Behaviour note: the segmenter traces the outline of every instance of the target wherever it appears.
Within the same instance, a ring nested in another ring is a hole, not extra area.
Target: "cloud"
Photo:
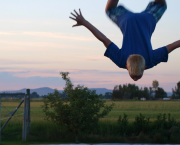
[[[74,35],[75,34],[71,35],[73,34],[58,33],[44,32],[22,32],[22,35],[29,35],[41,37],[47,37],[60,39],[64,39],[76,41],[94,41],[96,40],[92,37],[89,37]]]
[[[88,73],[92,73],[105,74],[128,74],[127,70],[126,72],[124,71],[107,71],[103,70],[105,71],[101,70],[87,70],[77,69],[73,69],[71,70],[70,68],[69,72],[73,72],[71,73],[76,74]]]
[[[43,86],[54,88],[64,88],[62,87],[66,84],[65,83],[61,78],[60,76],[58,77],[38,77],[40,76],[24,78],[13,76],[11,73],[5,72],[2,73],[0,73],[1,82],[0,85],[0,90],[13,90],[17,89],[28,88],[33,89],[31,88],[45,87]],[[22,73],[21,71],[20,73]]]
[[[43,20],[45,21],[41,20],[13,20],[3,19],[5,20],[1,19],[0,22],[2,23],[6,23],[10,24],[8,23],[19,24],[27,24],[25,25],[29,24],[34,25],[40,24],[38,25],[44,25],[57,26],[61,26],[59,25],[63,26],[61,25],[67,26],[67,25],[71,26],[71,22],[57,21],[53,20],[53,22],[47,21]]]
[[[0,74],[1,82],[4,82],[0,84],[1,91],[4,90],[13,90],[17,89],[28,88],[32,89],[33,88],[46,87],[62,89],[65,85],[65,81],[63,80],[59,74],[58,73],[58,77],[43,77],[37,76],[29,77],[25,77],[13,76],[17,73],[21,74],[28,73],[31,71],[22,71],[18,72],[1,72]],[[72,79],[71,79],[73,84],[76,85],[80,84],[82,85],[89,86],[89,84],[92,84],[94,87],[95,85],[96,84],[103,84],[112,83],[111,81],[97,80],[78,80],[74,78]]]
[[[113,76],[118,75],[116,76],[123,75],[127,75],[128,77],[128,72],[110,71],[94,70],[70,70],[72,69],[68,70],[67,68],[66,72],[70,72],[70,76],[73,76],[74,78],[74,79],[72,80],[77,81],[77,80],[78,79],[78,81],[82,82],[86,81],[87,82],[93,82],[95,81],[90,81],[93,77],[100,76],[102,77],[99,77],[98,82],[111,82],[111,81],[107,80],[109,81],[104,81],[104,80],[102,81],[100,78],[107,75]],[[38,70],[33,70],[29,71],[27,70],[21,71],[23,70],[19,71],[18,71],[11,73],[15,76],[20,77],[26,77],[24,78],[35,76],[48,77],[61,76],[58,74],[62,71],[63,73],[63,70],[45,69],[47,70],[40,69]],[[23,74],[22,73],[18,73],[20,72],[27,72]],[[84,76],[87,76],[85,79]],[[76,80],[75,78],[77,78]],[[107,77],[106,79],[108,79]]]
[[[71,43],[65,43],[65,44],[58,41],[57,42],[43,41],[43,42],[41,41],[37,42],[29,40],[27,42],[26,40],[22,41],[19,40],[15,41],[14,39],[10,40],[2,40],[1,38],[0,43],[0,50],[7,53],[7,55],[9,51],[14,52],[31,52],[42,53],[46,53],[46,52],[51,54],[51,53],[53,54],[58,51],[58,52],[63,50],[63,54],[64,53],[68,51],[68,53],[75,50],[82,50],[84,51],[88,49],[90,50],[95,49],[97,48],[90,46],[86,46],[80,45],[78,46]],[[63,41],[62,39],[61,41]],[[26,53],[25,55],[27,55]]]
[[[24,31],[22,32],[0,32],[0,35],[17,36],[30,36],[43,38],[44,37],[51,38],[60,39],[64,39],[74,41],[94,41],[97,40],[93,37],[89,37],[81,36],[73,34],[57,33],[53,32],[55,33],[51,32],[44,32],[28,31]]]
[[[113,81],[73,81],[73,83],[108,83]]]
[[[90,61],[94,61],[105,60],[106,58],[102,55],[82,55],[82,57],[81,55],[82,59]]]
[[[1,82],[0,86],[1,90],[9,90],[13,89],[30,88],[45,87],[58,88],[63,88],[65,83],[61,78],[60,74],[58,73],[61,71],[45,70],[34,71],[26,70],[10,70],[7,72],[4,71],[8,69],[3,68],[5,70],[1,70],[0,74]],[[114,79],[109,78],[105,78],[105,75],[102,73],[107,73],[111,74],[111,72],[102,71],[98,70],[69,70],[71,79],[73,84],[76,85],[80,84],[89,87],[102,87],[106,88],[110,83],[112,87],[113,85],[114,87]],[[112,72],[112,74],[119,74],[116,72]]]
[[[0,35],[17,35],[19,33],[9,32],[0,32]]]
[[[22,74],[32,72],[30,71],[18,71],[20,72],[17,72],[21,74],[22,72]]]
[[[144,75],[142,79],[137,82],[134,82],[129,76],[127,70],[121,71],[97,70],[89,70],[83,69],[85,70],[77,69],[67,69],[66,71],[70,72],[69,77],[70,77],[72,82],[75,86],[79,84],[85,86],[89,88],[102,88],[113,89],[115,85],[131,84],[135,84],[139,86],[140,87],[148,87],[152,86],[152,81],[158,78],[159,83],[160,85],[159,86],[163,88],[167,91],[170,91],[176,86],[177,80],[180,76],[180,75],[169,77],[166,76],[168,75]],[[64,87],[64,83],[65,83],[61,78],[60,72],[65,70],[43,69],[32,69],[34,70],[11,68],[1,68],[0,71],[1,84],[0,85],[1,90],[9,90],[14,88],[18,88],[19,89],[27,87],[29,88],[46,87],[62,89]]]
[[[81,69],[70,69],[67,71],[78,74],[79,73],[88,73],[86,72],[91,73],[96,73],[111,74],[129,74],[127,70],[125,69],[121,69],[116,71],[112,71],[104,70],[105,71],[101,70],[87,70],[83,69],[85,70]],[[179,77],[180,75],[176,75],[172,73],[166,74],[167,73],[158,74],[151,72],[146,73],[145,71],[144,76],[148,76],[153,75],[151,76],[155,75],[159,77],[163,76],[166,77],[166,76]],[[101,57],[102,59],[105,57],[98,56],[100,57],[96,56],[100,59]],[[123,71],[120,71],[121,70]]]
[[[124,69],[123,71],[114,71],[102,70],[98,70],[74,69],[65,69],[67,70],[61,69],[63,70],[58,69],[54,69],[48,68],[50,69],[35,68],[31,69],[25,68],[27,69],[9,68],[0,68],[0,72],[8,72],[14,75],[14,76],[21,77],[29,77],[36,76],[47,77],[51,76],[53,77],[59,75],[60,72],[62,71],[68,72],[73,76],[86,76],[95,77],[100,75],[101,76],[109,76],[116,77],[114,76],[120,77],[120,75],[123,76],[127,76],[129,77],[128,71]],[[169,76],[173,76],[171,77],[176,78],[180,76],[180,75],[167,74],[157,75],[149,73],[150,74],[144,74],[144,77],[153,78],[154,81],[156,77],[157,78],[163,78]],[[25,74],[23,75],[22,76],[22,71]]]
[[[29,65],[29,64],[33,65],[37,65],[40,64],[38,65],[46,64],[46,65],[50,64],[54,63],[52,64],[59,63],[57,64],[64,63],[66,62],[62,60],[47,59],[45,60],[34,59],[32,60],[33,59],[29,60],[25,60],[22,58],[17,58],[20,60],[16,60],[16,58],[12,59],[12,58],[8,59],[0,59],[1,64],[5,65],[10,64],[25,64]]]

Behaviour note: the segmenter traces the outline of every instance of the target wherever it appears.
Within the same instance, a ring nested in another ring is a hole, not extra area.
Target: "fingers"
[[[79,11],[80,15],[82,15],[80,8]]]
[[[76,24],[71,27],[74,27],[78,26],[80,25]]]
[[[75,18],[74,18],[70,16],[69,18],[73,20],[78,21],[76,20],[77,18],[77,16],[71,12],[71,16],[72,14]]]
[[[74,15],[72,16],[77,17],[75,14],[71,13],[71,15]]]
[[[76,19],[72,17],[68,17],[71,19],[75,20],[76,22]]]
[[[79,26],[82,25],[81,22],[83,19],[82,19],[83,17],[82,16],[81,10],[79,9],[79,15],[78,12],[76,10],[74,10],[74,13],[71,12],[71,15],[73,15],[69,17],[71,19],[77,22],[77,24],[73,25],[72,27],[76,27],[76,26]],[[72,17],[73,16],[73,17]]]
[[[76,11],[75,9],[74,12],[75,12],[78,17],[79,15]]]
[[[70,17],[68,17],[74,20],[77,20],[77,18],[79,15],[76,11],[76,10],[73,11],[77,14],[76,15],[71,12],[71,16],[72,15],[76,18]],[[79,10],[80,10],[80,9],[79,8]],[[81,12],[80,13],[81,15]]]

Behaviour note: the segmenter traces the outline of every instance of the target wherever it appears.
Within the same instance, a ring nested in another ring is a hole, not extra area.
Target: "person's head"
[[[131,78],[135,81],[139,80],[143,75],[143,74],[145,67],[145,59],[140,55],[134,54],[136,55],[130,55],[127,60],[127,66],[126,66],[128,71]]]

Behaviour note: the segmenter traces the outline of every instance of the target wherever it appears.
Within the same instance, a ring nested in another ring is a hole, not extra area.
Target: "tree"
[[[175,86],[175,89],[172,89],[173,95],[172,93],[172,98],[175,99],[180,99],[180,80],[177,84],[177,86]]]
[[[126,90],[126,95],[124,96],[128,95],[126,96],[130,98],[128,99],[133,99],[134,97],[138,97],[139,93],[139,87],[134,84],[128,84]]]
[[[44,98],[43,112],[44,111],[46,116],[45,119],[49,120],[59,125],[60,129],[64,131],[68,131],[74,133],[76,142],[78,142],[78,134],[80,131],[84,133],[89,132],[90,132],[95,128],[98,123],[99,118],[102,118],[110,112],[113,106],[113,104],[109,105],[105,105],[105,101],[102,99],[102,95],[97,95],[95,91],[91,91],[86,87],[78,85],[77,87],[74,87],[69,77],[68,76],[69,72],[62,72],[60,73],[62,77],[66,82],[66,84],[64,88],[64,94],[67,96],[66,99],[62,99],[62,96],[56,89],[55,92],[50,94]]]
[[[152,94],[153,92],[151,87],[148,89],[146,86],[143,90],[143,88],[138,89],[140,88],[134,84],[126,84],[122,86],[120,84],[119,86],[117,85],[115,86],[112,94],[112,99],[126,99],[124,100],[130,99],[137,98],[139,99],[143,97],[147,99],[151,99],[152,98]]]
[[[111,99],[112,97],[112,93],[110,92],[106,92],[104,96],[106,100],[107,99]]]
[[[159,86],[159,82],[156,80],[155,79],[152,83],[152,87],[153,86],[152,88],[154,89],[155,92],[157,90]]]
[[[116,87],[115,85],[111,96],[112,101],[113,100],[119,98],[119,89],[117,84]]]
[[[153,97],[153,91],[152,87],[149,87],[149,94],[150,98],[148,99],[152,99]]]
[[[163,88],[159,88],[159,86],[155,92],[155,98],[166,98],[167,97],[167,93],[165,92]]]
[[[38,93],[37,95],[37,92],[33,92],[32,94],[31,92],[31,98],[39,98],[40,97]]]
[[[148,99],[147,100],[151,99],[151,90],[150,90],[146,87],[145,86],[143,90],[142,88],[140,95],[141,93],[141,97]]]

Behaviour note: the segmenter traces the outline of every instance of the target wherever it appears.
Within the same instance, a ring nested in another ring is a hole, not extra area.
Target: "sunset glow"
[[[101,31],[120,48],[122,44],[122,34],[118,27],[113,24],[106,15],[104,11],[106,3],[106,0],[98,0],[97,2],[89,0],[66,0],[62,1],[56,0],[33,0],[29,1],[25,0],[7,0],[1,2],[0,9],[0,91],[9,90],[15,90],[25,88],[32,88],[47,87],[61,89],[64,87],[64,82],[61,78],[59,73],[63,71],[66,72],[70,72],[70,77],[75,85],[81,84],[91,88],[102,88],[113,89],[115,85],[126,84],[130,83],[138,85],[139,87],[152,86],[152,80],[158,80],[161,87],[170,92],[180,80],[180,69],[179,65],[180,59],[180,48],[176,50],[169,55],[169,59],[167,63],[162,63],[149,70],[145,71],[143,78],[137,82],[134,82],[129,76],[127,70],[118,68],[113,62],[104,56],[105,49],[104,45],[95,38],[86,28],[82,27],[72,28],[72,25],[76,23],[69,18],[70,14],[74,9],[81,9],[84,17]],[[180,32],[179,28],[180,24],[180,20],[178,15],[180,12],[179,6],[180,2],[179,0],[167,0],[168,9],[158,24],[152,38],[152,44],[154,49],[165,46],[175,41],[180,39]],[[139,12],[145,9],[150,0],[138,0],[134,1],[130,0],[120,0],[120,3],[134,12]]]

